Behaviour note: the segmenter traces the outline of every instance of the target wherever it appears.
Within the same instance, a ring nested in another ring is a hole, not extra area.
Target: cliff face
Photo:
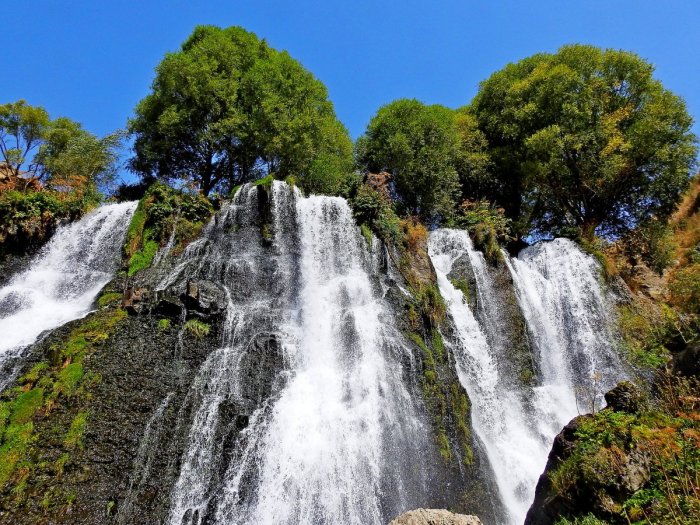
[[[0,470],[0,523],[166,523],[183,507],[177,522],[194,523],[214,519],[226,501],[214,495],[226,493],[233,464],[244,474],[237,487],[239,506],[244,507],[257,499],[264,474],[258,461],[247,464],[245,454],[254,454],[250,436],[265,432],[257,418],[270,416],[270,409],[297,374],[281,322],[296,312],[287,306],[298,293],[302,240],[295,224],[297,210],[289,192],[247,188],[233,206],[223,208],[197,238],[190,233],[185,243],[168,240],[169,227],[164,227],[160,248],[143,267],[134,254],[147,252],[147,240],[132,238],[149,230],[149,219],[135,215],[136,227],[129,230],[123,271],[103,289],[92,314],[57,329],[32,347],[15,383],[2,393],[1,430],[7,461]],[[398,381],[408,397],[386,414],[396,418],[409,409],[419,432],[402,434],[401,427],[383,430],[379,450],[392,473],[386,480],[379,478],[386,521],[408,507],[443,507],[478,514],[494,522],[500,512],[480,445],[469,425],[469,401],[456,375],[453,359],[442,345],[438,330],[451,331],[429,290],[436,280],[423,244],[421,261],[396,263],[402,251],[385,247],[375,238],[364,266],[370,277],[369,295],[389,309],[380,313],[395,332],[381,343],[385,353],[399,365],[386,381]],[[336,342],[345,346],[346,367],[353,364],[364,326],[346,321]],[[353,314],[351,290],[342,292],[346,304],[340,316],[350,322]],[[334,215],[343,210],[333,201],[322,211]],[[177,207],[172,207],[173,222],[163,221],[177,232]],[[412,266],[416,271],[407,278],[401,273]],[[392,494],[397,479],[404,485]]]

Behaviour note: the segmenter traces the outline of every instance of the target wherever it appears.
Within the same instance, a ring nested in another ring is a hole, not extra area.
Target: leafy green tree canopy
[[[493,194],[515,221],[520,235],[531,231],[547,234],[580,233],[589,238],[596,233],[619,233],[653,216],[664,218],[672,211],[687,183],[697,152],[695,138],[690,131],[692,121],[682,99],[667,90],[653,76],[653,66],[633,53],[584,45],[563,46],[556,54],[538,54],[506,67],[483,82],[470,108],[490,145],[497,185]]]
[[[13,175],[28,180],[34,177],[49,187],[68,191],[78,189],[82,192],[88,191],[94,193],[98,187],[108,186],[113,180],[116,174],[119,148],[123,137],[117,132],[100,139],[84,129],[80,124],[65,117],[61,117],[51,120],[47,111],[42,107],[30,105],[22,100],[16,102],[0,105],[0,159]]]
[[[143,176],[194,182],[205,195],[215,188],[226,191],[237,184],[270,172],[280,179],[292,174],[310,191],[334,192],[337,180],[352,170],[352,144],[346,130],[336,117],[324,85],[285,52],[276,51],[255,35],[239,27],[220,28],[212,26],[198,26],[177,52],[168,54],[157,67],[151,93],[139,103],[128,128],[135,138],[132,168]],[[328,181],[324,178],[320,171],[328,172]]]
[[[358,139],[357,150],[358,162],[366,169],[375,173],[386,171],[392,175],[396,196],[406,212],[428,219],[441,215],[449,214],[454,207],[454,200],[459,190],[459,179],[455,165],[459,156],[460,138],[456,127],[454,110],[438,105],[426,105],[415,99],[400,99],[381,107],[371,120],[364,136]]]

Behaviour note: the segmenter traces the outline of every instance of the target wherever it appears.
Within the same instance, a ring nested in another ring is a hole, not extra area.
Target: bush
[[[471,233],[476,248],[483,252],[488,261],[495,262],[502,260],[500,244],[512,240],[511,231],[512,221],[506,217],[503,209],[495,207],[492,203],[485,200],[474,201],[465,199],[460,206],[458,212],[449,222],[450,226],[465,229]]]

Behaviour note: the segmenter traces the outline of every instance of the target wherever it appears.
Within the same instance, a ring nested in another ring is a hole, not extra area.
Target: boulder
[[[621,381],[618,385],[604,395],[608,407],[613,410],[633,414],[639,411],[643,402],[643,395],[639,389],[632,383],[628,381]]]
[[[455,514],[443,509],[416,509],[403,514],[391,521],[389,525],[482,525],[480,519],[476,516],[460,514]]]
[[[190,310],[194,310],[206,315],[215,315],[225,310],[226,302],[225,292],[217,285],[211,281],[203,280],[193,280],[187,282],[186,290],[182,298],[186,306]]]
[[[143,308],[143,304],[149,297],[149,289],[142,287],[138,288],[127,288],[124,294],[122,302],[122,307],[126,309],[128,313],[134,315],[140,313]]]

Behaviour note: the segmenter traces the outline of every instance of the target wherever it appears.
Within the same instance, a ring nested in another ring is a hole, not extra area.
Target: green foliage
[[[259,179],[254,182],[254,185],[257,186],[261,187],[269,191],[271,189],[274,179],[273,175],[268,175],[264,177]]]
[[[623,305],[618,308],[618,324],[622,337],[623,347],[630,362],[639,367],[646,369],[660,369],[668,363],[670,356],[667,346],[672,343],[679,335],[679,319],[676,313],[670,308],[666,306],[657,306],[651,303],[640,301],[627,305]]]
[[[367,244],[368,248],[372,249],[373,238],[373,234],[371,228],[365,223],[361,223],[360,225],[360,229],[361,233]]]
[[[337,119],[324,85],[286,53],[274,50],[263,40],[239,27],[220,28],[212,26],[198,26],[177,52],[167,54],[157,68],[151,93],[139,103],[128,128],[135,138],[132,168],[146,177],[173,178],[195,183],[205,195],[218,187],[226,194],[237,184],[258,178],[263,173],[274,173],[279,179],[294,174],[303,188],[315,191],[335,190],[334,181],[352,168],[352,146],[347,131]]]
[[[367,169],[377,173],[383,171],[389,172],[392,176],[400,203],[407,213],[428,219],[437,216],[447,216],[451,213],[459,186],[459,180],[455,166],[459,151],[459,139],[453,110],[437,105],[427,106],[416,100],[400,99],[380,108],[369,124],[367,130],[358,147],[359,162]]]
[[[664,218],[671,213],[685,187],[696,156],[695,138],[690,131],[692,121],[682,100],[667,90],[654,78],[652,65],[632,53],[583,45],[563,46],[556,54],[541,53],[507,66],[482,83],[479,92],[470,107],[488,141],[498,184],[491,199],[500,203],[516,224],[516,233],[523,235],[531,230],[543,234],[560,234],[575,229],[590,239],[596,231],[607,233],[621,232],[653,216]]]
[[[592,514],[589,514],[581,518],[574,518],[573,520],[569,520],[565,518],[562,518],[556,521],[555,525],[609,525],[606,521],[601,520],[597,518]]]
[[[0,190],[0,253],[7,251],[23,252],[30,244],[43,242],[52,230],[58,220],[73,220],[79,217],[85,210],[88,204],[82,201],[71,198],[62,199],[58,193],[49,191],[28,191]]]
[[[401,241],[402,235],[400,221],[393,209],[389,200],[382,194],[367,184],[360,184],[352,193],[349,199],[349,203],[352,208],[356,220],[359,224],[368,226],[373,231],[383,240],[388,243],[397,243]]]
[[[122,299],[123,294],[116,292],[106,292],[99,297],[97,303],[99,308],[103,308],[114,304],[118,302]]]
[[[159,248],[158,243],[152,240],[146,238],[143,248],[135,253],[129,260],[128,265],[128,270],[127,272],[128,276],[132,276],[138,272],[151,266],[151,264]]]
[[[575,433],[576,439],[571,455],[549,474],[554,492],[561,498],[572,499],[582,497],[582,490],[593,491],[597,499],[604,502],[605,513],[597,505],[595,513],[584,516],[563,516],[561,523],[598,523],[601,518],[611,524],[646,523],[672,523],[687,524],[696,523],[700,517],[700,504],[697,475],[700,470],[700,420],[697,408],[698,382],[696,378],[685,379],[666,377],[657,387],[659,395],[655,403],[641,407],[637,413],[624,413],[607,409],[581,419]],[[639,460],[649,474],[642,477],[641,486],[633,490],[623,483]]]
[[[42,139],[51,123],[49,115],[44,108],[31,106],[23,100],[0,105],[0,151],[3,161],[17,176],[24,171],[25,165],[29,162],[30,166],[25,167],[33,177],[40,168],[27,157],[41,145]]]
[[[84,130],[80,124],[64,117],[51,120],[45,108],[28,105],[23,99],[17,102],[0,105],[0,159],[15,178],[36,178],[61,193],[74,193],[77,200],[100,200],[96,192],[97,187],[106,187],[115,178],[118,157],[117,152],[121,145],[122,137],[121,133],[113,133],[101,139]]]
[[[674,272],[669,284],[669,289],[672,295],[670,301],[684,312],[695,316],[700,315],[700,263],[695,262]]]
[[[211,203],[201,194],[177,190],[161,183],[155,183],[147,191],[137,206],[127,232],[124,253],[128,261],[127,275],[132,276],[151,265],[160,246],[165,244],[170,235],[175,234],[175,246],[172,253],[178,254],[198,235],[213,211]]]
[[[167,331],[171,328],[171,323],[170,319],[166,318],[163,318],[158,321],[158,327],[160,331]]]
[[[196,338],[200,339],[208,335],[211,329],[210,325],[204,322],[197,319],[191,319],[186,322],[184,326],[185,330]]]

